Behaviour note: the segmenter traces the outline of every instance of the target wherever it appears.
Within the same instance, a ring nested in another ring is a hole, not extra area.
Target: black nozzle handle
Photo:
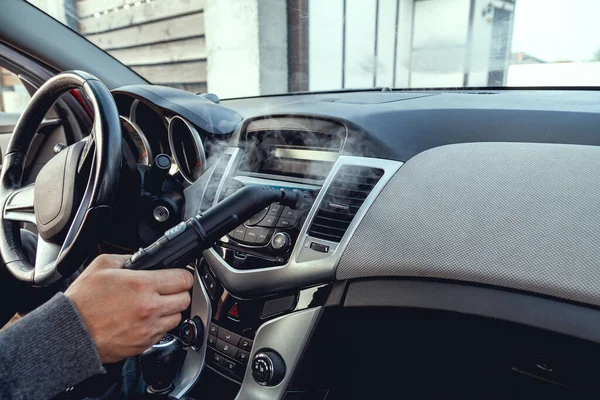
[[[208,210],[204,214],[193,217],[166,231],[162,237],[147,247],[136,252],[124,267],[130,269],[157,269],[178,266],[196,256],[200,252],[212,246],[215,242],[272,203],[276,202],[294,209],[299,207],[302,197],[300,192],[289,190],[280,190],[262,186],[247,186]]]
[[[296,191],[280,189],[276,189],[264,186],[246,186],[208,210],[201,217],[200,222],[206,234],[206,238],[211,241],[215,241],[235,228],[271,204],[276,202],[294,209],[298,208],[302,197],[300,192]]]

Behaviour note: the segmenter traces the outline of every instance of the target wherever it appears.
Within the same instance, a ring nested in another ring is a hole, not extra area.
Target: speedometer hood
[[[160,112],[168,111],[172,113],[180,115],[198,127],[212,135],[217,136],[227,136],[232,133],[242,120],[242,116],[238,113],[228,108],[215,103],[207,99],[191,93],[169,87],[153,85],[131,85],[118,88],[112,91],[113,95],[125,94],[141,101],[150,107]]]

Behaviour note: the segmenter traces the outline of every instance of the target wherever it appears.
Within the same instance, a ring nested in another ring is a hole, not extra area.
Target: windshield
[[[302,91],[320,91],[382,87],[399,88],[489,87],[506,86],[600,86],[600,25],[596,22],[600,11],[600,0],[227,0],[29,0],[36,6],[70,27],[153,83],[175,87],[194,92],[212,92],[223,98],[266,95]]]

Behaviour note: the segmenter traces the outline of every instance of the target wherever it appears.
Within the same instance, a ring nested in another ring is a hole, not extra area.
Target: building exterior
[[[506,83],[511,47],[514,0],[176,0],[29,0],[34,4],[81,34],[154,83],[172,86],[195,92],[212,91],[225,98],[296,91],[378,87],[420,88],[427,87],[500,86]]]

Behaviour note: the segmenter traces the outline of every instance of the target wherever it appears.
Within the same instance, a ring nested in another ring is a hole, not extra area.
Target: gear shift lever
[[[144,381],[150,385],[147,389],[148,393],[157,395],[169,393],[173,388],[172,382],[184,361],[186,353],[180,340],[171,334],[167,334],[156,344],[144,351],[141,355],[141,370]]]

